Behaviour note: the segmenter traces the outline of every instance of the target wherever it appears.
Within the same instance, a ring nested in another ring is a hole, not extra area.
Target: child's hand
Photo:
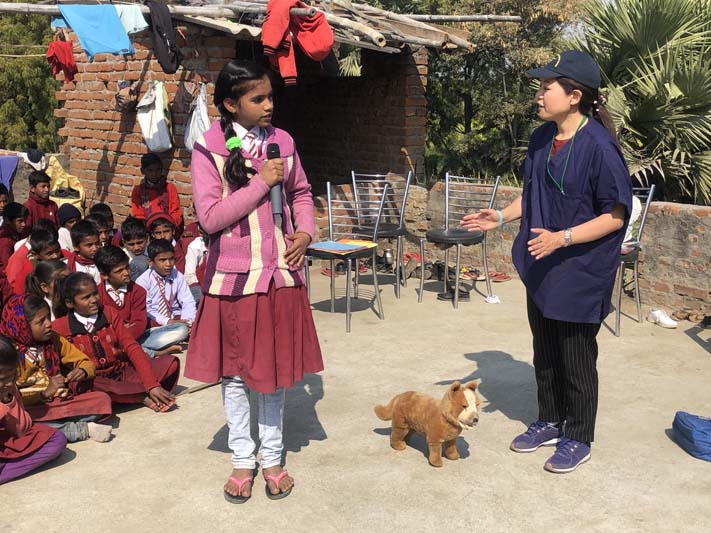
[[[303,263],[305,256],[305,252],[311,241],[311,237],[307,234],[303,232],[297,232],[290,235],[286,235],[285,238],[292,243],[286,251],[284,258],[288,265],[292,267],[300,267]]]
[[[282,159],[278,158],[272,159],[266,161],[260,170],[259,175],[264,182],[270,187],[272,187],[282,181],[284,176],[284,168]]]
[[[152,388],[148,391],[148,395],[151,400],[160,408],[161,408],[175,401],[174,395],[169,392],[161,387],[160,386]]]
[[[66,382],[65,378],[60,374],[59,374],[49,377],[49,383],[46,389],[42,393],[44,397],[48,400],[52,398],[56,395],[59,390],[64,388]]]
[[[79,368],[75,368],[69,372],[66,377],[66,383],[70,382],[79,381],[87,379],[88,375],[84,369]]]

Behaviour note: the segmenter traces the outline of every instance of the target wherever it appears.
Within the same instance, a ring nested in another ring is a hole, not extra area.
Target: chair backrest
[[[358,192],[362,190],[362,184],[365,183],[369,184],[377,190],[382,188],[384,184],[388,184],[388,189],[383,210],[381,223],[394,223],[400,228],[404,228],[404,215],[412,177],[412,171],[408,171],[406,178],[402,178],[391,174],[372,174],[358,173],[352,170],[351,174],[357,218],[360,224],[364,223],[360,219],[361,196]]]
[[[655,191],[655,185],[653,184],[648,188],[644,187],[638,188],[633,188],[633,195],[639,199],[642,206],[642,212],[638,220],[640,222],[633,229],[632,233],[633,241],[626,244],[640,245],[642,236],[648,213],[649,208],[653,200],[653,196]]]
[[[327,192],[329,235],[330,240],[346,239],[367,240],[375,242],[389,188],[387,182],[380,187],[375,188],[366,183],[359,183],[353,192],[354,196],[358,193],[361,197],[361,204],[360,209],[356,209],[355,202],[345,197],[339,197],[331,182],[327,182]]]
[[[450,224],[457,227],[463,216],[484,208],[493,208],[501,176],[496,177],[493,183],[487,178],[456,176],[447,172],[445,180],[445,229],[449,228]]]

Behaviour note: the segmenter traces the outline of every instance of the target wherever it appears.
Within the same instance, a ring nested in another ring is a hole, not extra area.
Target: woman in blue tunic
[[[608,315],[620,249],[631,210],[632,194],[630,176],[615,138],[614,126],[599,97],[600,71],[594,60],[583,52],[567,51],[558,55],[547,66],[529,71],[531,76],[541,79],[541,86],[536,95],[539,117],[545,121],[531,136],[527,157],[522,167],[523,194],[503,210],[486,210],[463,217],[462,226],[472,231],[493,229],[520,218],[521,227],[512,249],[513,262],[527,290],[528,317],[533,337],[534,365],[538,391],[539,419],[510,444],[515,452],[532,452],[542,446],[556,445],[556,451],[545,463],[545,470],[558,473],[570,472],[589,459],[597,409],[598,383],[596,364],[598,348],[596,339],[602,320]]]

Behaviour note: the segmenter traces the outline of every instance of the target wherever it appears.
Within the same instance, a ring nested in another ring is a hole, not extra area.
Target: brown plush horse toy
[[[456,440],[462,430],[472,428],[478,421],[480,400],[476,391],[479,380],[462,385],[458,381],[453,383],[440,401],[429,396],[412,391],[402,393],[394,397],[387,406],[379,405],[375,407],[375,413],[382,420],[392,420],[391,445],[395,450],[405,450],[406,440],[413,432],[423,433],[427,441],[429,450],[429,462],[432,466],[439,467],[443,466],[442,457],[442,445],[444,444],[446,457],[452,461],[460,458],[456,446]]]

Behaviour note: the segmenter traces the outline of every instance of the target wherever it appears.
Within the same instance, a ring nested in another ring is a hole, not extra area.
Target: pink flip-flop
[[[267,497],[272,500],[277,500],[282,499],[286,497],[292,492],[293,486],[286,491],[281,491],[276,494],[272,494],[269,488],[268,482],[265,485],[265,489]],[[275,476],[263,472],[265,480],[273,482],[278,489],[279,487],[279,483],[288,473],[285,469],[279,474]]]
[[[234,477],[229,477],[228,480],[235,484],[238,487],[239,495],[235,496],[224,490],[224,496],[227,501],[234,504],[240,504],[244,503],[251,498],[251,495],[246,497],[241,495],[244,485],[248,482],[253,482],[253,476],[250,476],[241,480]]]

